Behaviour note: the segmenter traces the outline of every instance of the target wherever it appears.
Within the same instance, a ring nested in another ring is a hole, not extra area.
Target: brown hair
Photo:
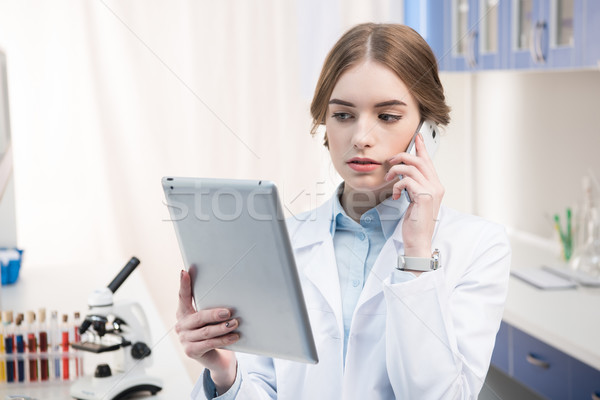
[[[315,134],[319,126],[325,122],[330,96],[340,76],[349,68],[366,59],[376,61],[393,70],[408,87],[418,104],[421,118],[431,120],[440,125],[447,125],[450,120],[449,114],[450,108],[446,103],[442,85],[439,78],[436,58],[428,44],[418,33],[408,26],[396,24],[383,24],[365,23],[353,27],[342,36],[330,51],[323,66],[315,91],[310,109],[313,120],[311,134]],[[327,134],[323,145],[328,146]]]

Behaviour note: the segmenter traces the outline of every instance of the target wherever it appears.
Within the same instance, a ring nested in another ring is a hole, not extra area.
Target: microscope
[[[148,375],[145,369],[151,365],[150,332],[146,316],[139,304],[131,301],[113,303],[113,294],[141,262],[133,256],[131,259],[107,287],[95,290],[88,298],[89,313],[78,329],[82,339],[79,343],[72,343],[72,348],[97,354],[110,352],[113,356],[112,366],[107,363],[98,364],[93,375],[80,377],[71,387],[70,393],[73,398],[84,400],[117,400],[137,392],[147,391],[153,395],[162,389],[162,380]]]

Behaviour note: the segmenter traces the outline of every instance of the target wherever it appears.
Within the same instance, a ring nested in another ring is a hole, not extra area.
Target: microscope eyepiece
[[[140,263],[139,259],[132,257],[129,261],[118,274],[108,286],[112,293],[115,293],[116,291],[127,278]]]

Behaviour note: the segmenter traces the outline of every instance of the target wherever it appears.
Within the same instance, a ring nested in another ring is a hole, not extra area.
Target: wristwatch
[[[439,249],[436,248],[433,252],[431,258],[421,257],[409,257],[402,255],[398,255],[398,264],[396,268],[400,270],[407,270],[427,272],[427,271],[436,270],[442,267],[441,262],[441,257]]]

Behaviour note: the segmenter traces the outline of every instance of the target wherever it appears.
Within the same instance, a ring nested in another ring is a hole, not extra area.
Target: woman
[[[201,362],[207,369],[192,394],[193,398],[246,399],[435,399],[476,398],[482,386],[489,364],[506,294],[511,251],[503,228],[477,217],[465,215],[441,206],[444,192],[421,136],[415,138],[416,156],[404,153],[422,119],[446,126],[449,117],[434,55],[424,40],[412,29],[399,25],[361,24],[346,32],[327,56],[312,103],[313,134],[319,125],[326,124],[325,142],[335,167],[344,181],[330,200],[316,210],[317,219],[298,216],[287,221],[320,360],[316,366],[235,353],[219,348],[237,341],[237,321],[227,309],[193,311],[189,275],[182,271],[177,330],[187,355]],[[442,268],[428,271],[433,249],[440,249]]]

